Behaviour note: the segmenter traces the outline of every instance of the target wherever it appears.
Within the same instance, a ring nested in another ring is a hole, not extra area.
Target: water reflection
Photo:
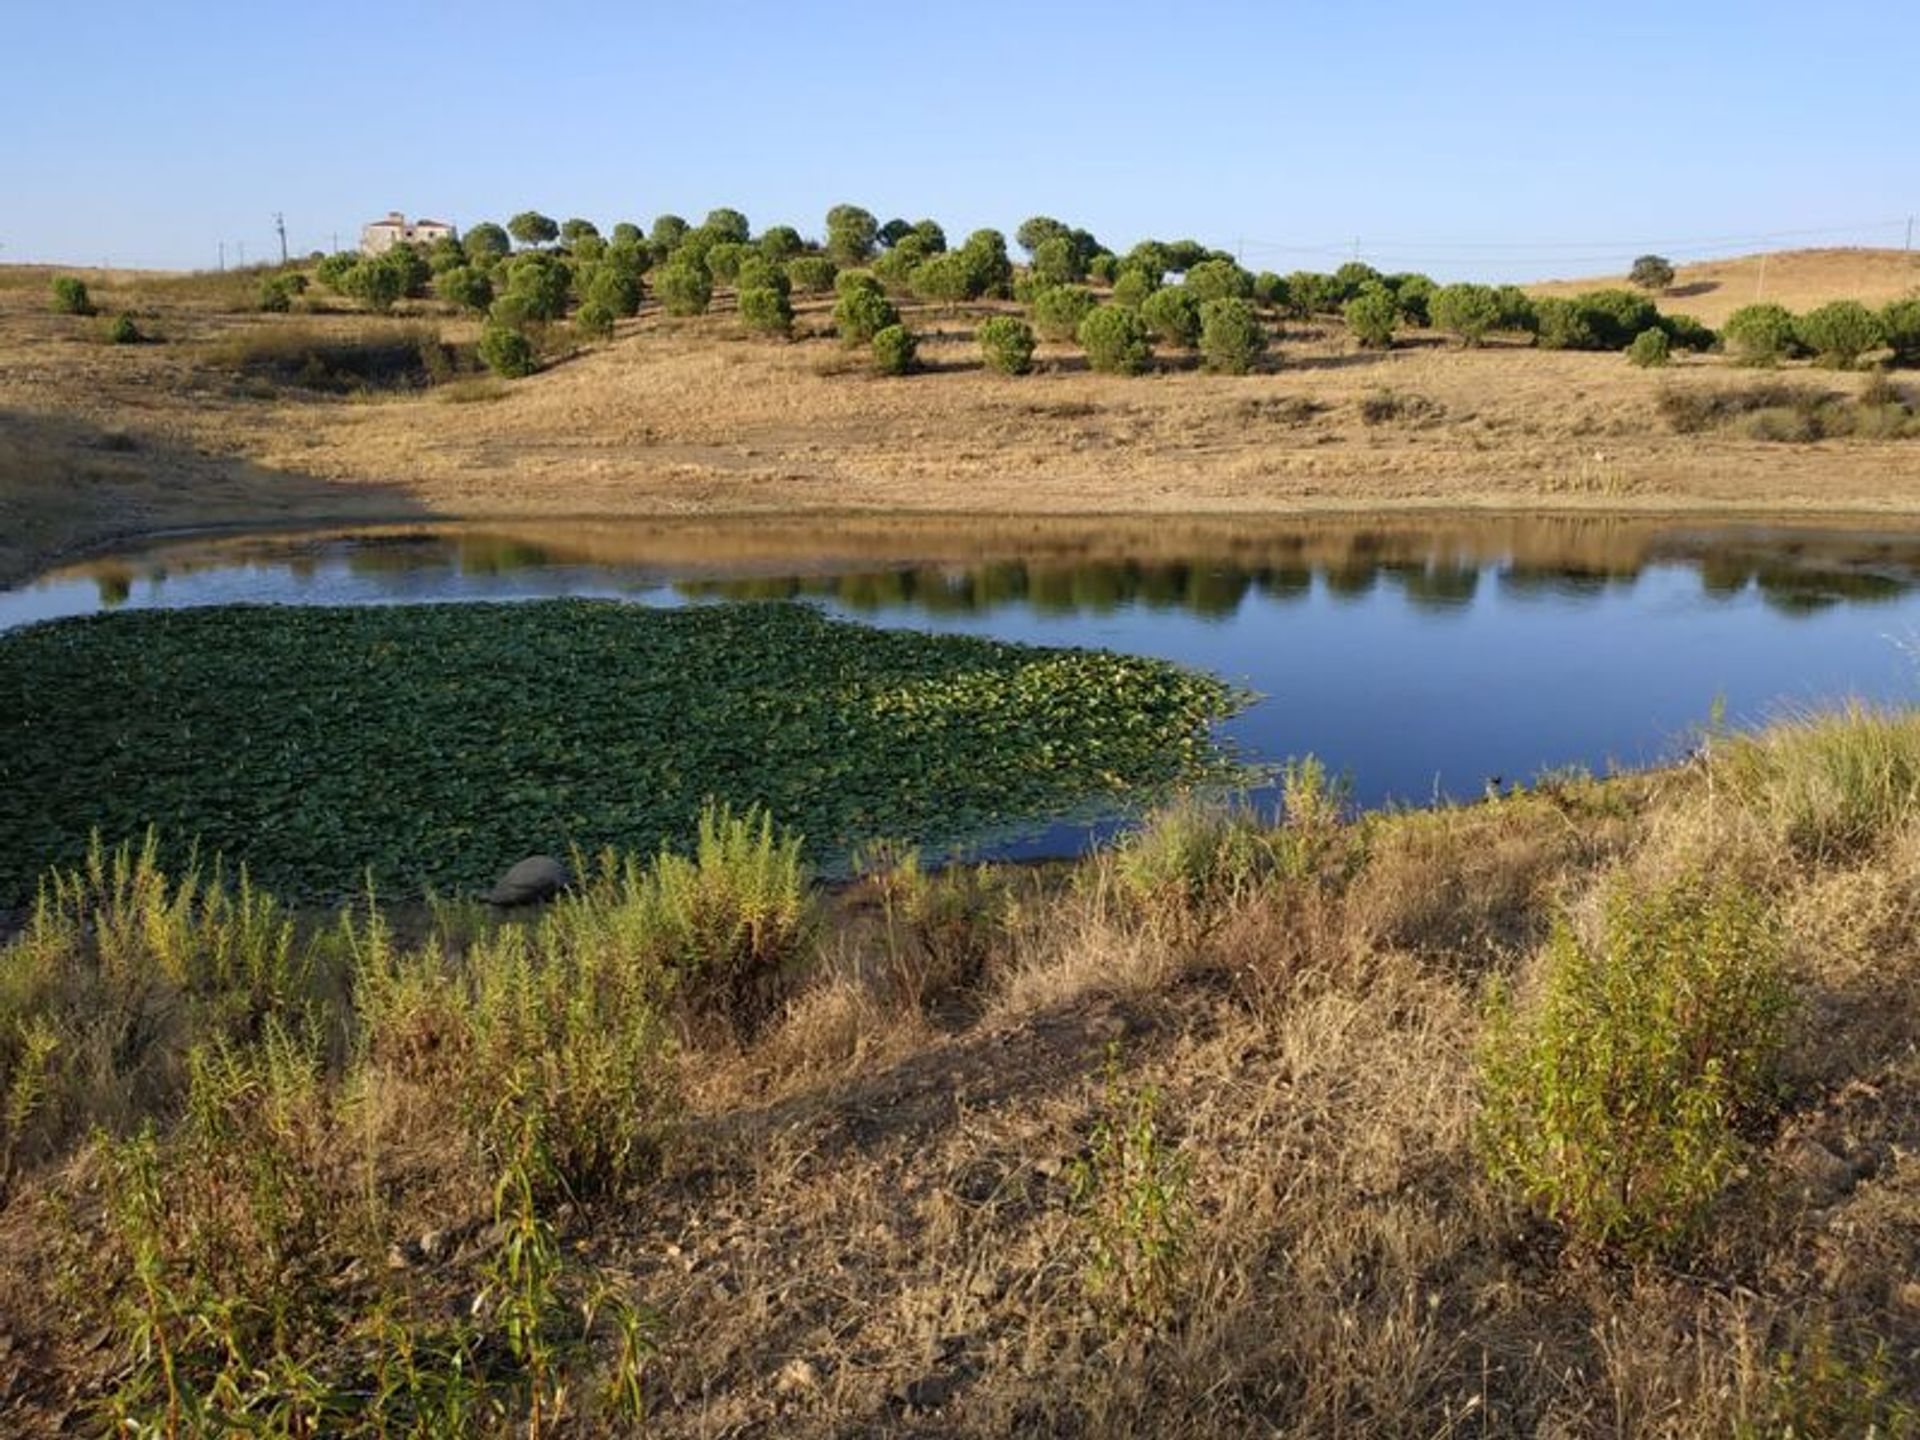
[[[653,605],[795,599],[867,623],[1139,651],[1211,669],[1265,697],[1225,727],[1227,739],[1256,761],[1312,751],[1351,775],[1364,802],[1477,793],[1490,776],[1523,777],[1553,766],[1652,762],[1675,752],[1720,699],[1736,721],[1851,694],[1904,700],[1914,691],[1906,657],[1888,638],[1920,627],[1920,534],[1834,525],[1683,524],[1632,519],[1258,520],[1205,519],[933,521],[864,517],[401,527],[328,535],[276,535],[196,540],[61,570],[0,599],[0,627],[105,609],[222,603],[366,604],[602,595]],[[1086,836],[1078,828],[1040,842],[1057,849]]]

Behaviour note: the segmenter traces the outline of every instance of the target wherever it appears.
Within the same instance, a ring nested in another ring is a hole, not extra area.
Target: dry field
[[[13,268],[0,274],[0,575],[15,578],[60,553],[166,527],[381,518],[908,511],[989,514],[1299,513],[1311,511],[1485,509],[1906,513],[1920,509],[1920,460],[1911,444],[1849,440],[1787,446],[1716,434],[1673,435],[1655,411],[1663,387],[1737,387],[1752,378],[1711,358],[1684,358],[1666,373],[1633,370],[1620,357],[1500,346],[1463,352],[1421,335],[1387,355],[1356,350],[1339,326],[1293,324],[1280,336],[1271,373],[1232,379],[1188,369],[1137,379],[1092,375],[1067,347],[1043,347],[1039,374],[1002,378],[980,367],[969,315],[912,309],[929,372],[897,380],[871,376],[830,338],[824,304],[803,305],[796,344],[747,338],[725,306],[696,322],[667,321],[650,306],[615,337],[520,383],[465,382],[418,394],[338,397],[236,376],[214,362],[223,345],[295,324],[334,334],[410,324],[339,314],[281,317],[236,312],[252,283],[244,277],[93,276],[102,313],[130,309],[162,343],[114,348],[98,342],[99,322],[48,314],[45,269]],[[1844,395],[1865,377],[1821,372],[1814,381]],[[428,316],[451,340],[470,333],[460,321]],[[1773,258],[1784,273],[1801,257]]]

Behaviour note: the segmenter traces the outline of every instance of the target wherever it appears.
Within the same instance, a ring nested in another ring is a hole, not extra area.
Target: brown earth
[[[971,315],[916,309],[928,374],[877,378],[829,337],[825,304],[802,305],[796,344],[745,337],[727,305],[694,322],[669,321],[649,307],[610,343],[578,352],[524,382],[464,381],[418,393],[337,397],[238,375],[218,364],[220,349],[296,324],[331,333],[389,329],[407,321],[325,313],[290,317],[242,313],[251,277],[94,275],[102,313],[130,310],[163,343],[116,347],[100,343],[101,321],[48,313],[45,268],[0,271],[0,579],[17,579],[59,554],[169,527],[445,517],[911,511],[980,514],[1298,513],[1341,510],[1509,509],[1910,514],[1920,507],[1920,448],[1909,441],[1761,442],[1722,432],[1674,435],[1655,410],[1663,388],[1741,387],[1753,377],[1714,358],[1684,358],[1666,372],[1637,371],[1613,355],[1541,352],[1507,344],[1464,352],[1419,333],[1388,354],[1357,350],[1338,324],[1287,324],[1268,372],[1240,378],[1203,374],[1177,355],[1160,374],[1134,379],[1091,374],[1070,346],[1043,347],[1039,374],[1004,378],[980,367]],[[1839,395],[1857,391],[1865,377],[1821,371],[1814,382]],[[472,333],[464,321],[432,316],[449,340]],[[1805,257],[1775,256],[1782,275]]]

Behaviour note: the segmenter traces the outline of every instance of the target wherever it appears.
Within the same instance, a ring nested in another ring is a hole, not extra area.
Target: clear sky
[[[271,217],[282,211],[295,252],[353,243],[361,223],[393,208],[467,225],[527,208],[610,223],[727,206],[816,235],[829,205],[848,200],[887,217],[938,218],[952,235],[1045,213],[1089,228],[1117,250],[1151,234],[1239,249],[1252,268],[1328,268],[1357,253],[1383,268],[1505,279],[1604,273],[1647,249],[1678,259],[1800,244],[1903,244],[1907,214],[1920,210],[1920,10],[1907,0],[1478,4],[1015,4],[978,0],[870,5],[643,3],[333,0],[318,4],[12,0],[0,70],[0,260],[195,267],[278,252]]]

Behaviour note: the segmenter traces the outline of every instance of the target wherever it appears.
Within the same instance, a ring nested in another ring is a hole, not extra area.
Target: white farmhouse
[[[446,222],[422,218],[409,223],[401,212],[389,212],[385,218],[362,226],[360,250],[369,256],[382,254],[397,243],[428,244],[443,238],[457,238],[456,228]]]

